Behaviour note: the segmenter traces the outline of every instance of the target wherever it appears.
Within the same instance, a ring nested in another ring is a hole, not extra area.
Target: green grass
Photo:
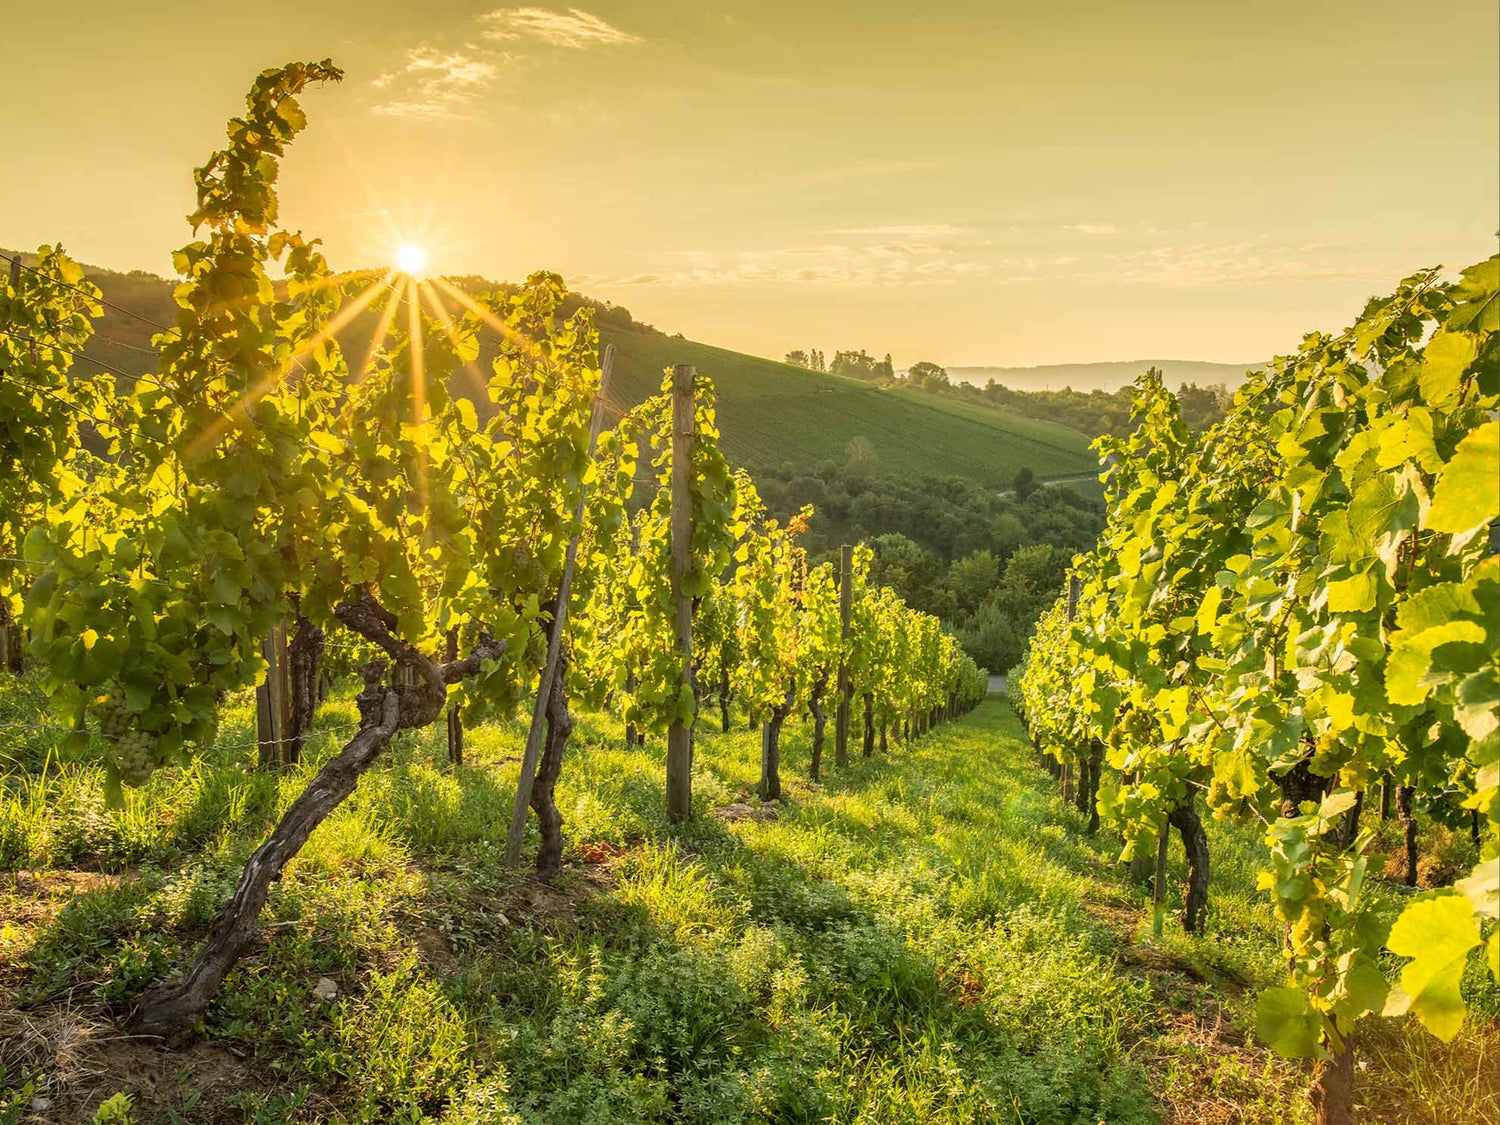
[[[556,888],[511,876],[500,863],[522,729],[512,722],[469,731],[468,766],[447,772],[440,729],[406,736],[316,834],[271,894],[264,943],[228,979],[195,1047],[118,1044],[107,1020],[150,980],[184,966],[251,848],[333,746],[317,737],[300,772],[282,779],[249,772],[243,750],[157,777],[121,811],[104,810],[96,766],[13,767],[0,800],[0,920],[0,1092],[0,1123],[22,1120],[21,1086],[52,1099],[58,1120],[85,1120],[109,1094],[129,1092],[137,1122],[923,1122],[1135,1123],[1162,1120],[1308,1122],[1304,1068],[1269,1057],[1245,1037],[1253,988],[1278,974],[1278,928],[1255,884],[1254,834],[1228,824],[1211,825],[1215,878],[1209,936],[1150,939],[1148,900],[1053,792],[1005,705],[992,700],[958,723],[808,784],[806,727],[789,723],[784,750],[786,799],[777,819],[725,822],[707,811],[749,795],[758,776],[758,736],[702,731],[695,756],[695,822],[674,830],[662,819],[662,748],[624,749],[617,724],[600,714],[581,715],[558,790],[570,842],[565,873]],[[1409,1025],[1372,1022],[1360,1038],[1360,1093],[1375,1121],[1496,1122],[1496,1094],[1475,1078],[1495,1067],[1494,1020],[1477,1019],[1446,1049]],[[351,702],[336,698],[318,713],[322,729],[348,720]],[[227,706],[226,730],[249,725],[248,698]]]

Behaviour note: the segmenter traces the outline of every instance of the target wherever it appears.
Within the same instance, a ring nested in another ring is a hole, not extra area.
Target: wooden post
[[[682,663],[679,685],[692,687],[692,601],[682,589],[682,583],[691,565],[692,512],[691,507],[691,460],[695,423],[694,366],[674,365],[672,400],[671,521],[672,588],[675,607],[675,626],[678,654]],[[691,751],[692,727],[679,717],[670,724],[667,738],[666,793],[667,818],[671,823],[691,818]]]
[[[581,486],[575,513],[575,528],[567,547],[549,634],[545,661],[539,678],[532,719],[523,753],[505,856],[506,867],[514,868],[519,862],[546,718],[547,707],[557,669],[565,623],[568,601],[584,513],[587,486]],[[593,458],[596,442],[604,420],[604,401],[614,356],[614,347],[610,344],[606,349],[602,366],[601,382],[593,404],[588,449],[589,459]]]
[[[838,670],[835,745],[835,764],[840,767],[848,766],[848,739],[849,735],[852,688],[846,659],[841,658]],[[851,632],[852,604],[852,574],[853,546],[845,543],[840,550],[840,577],[839,581],[841,636],[841,643],[846,646]]]
[[[1168,826],[1165,822],[1160,829],[1156,859],[1153,898],[1153,936],[1160,938],[1163,931],[1164,899],[1169,839]]]
[[[772,719],[762,724],[762,775],[759,787],[759,796],[763,802],[780,799],[779,770],[779,747],[776,741]]]
[[[291,708],[286,629],[285,620],[279,620],[262,642],[262,651],[268,665],[264,681],[256,688],[258,761],[260,768],[277,768],[289,762],[289,740],[292,736]]]
[[[1067,621],[1071,622],[1075,617],[1081,590],[1081,583],[1077,576],[1070,573],[1068,587]]]

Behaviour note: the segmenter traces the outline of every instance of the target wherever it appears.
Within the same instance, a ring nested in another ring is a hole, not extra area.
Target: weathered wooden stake
[[[847,662],[842,656],[838,670],[835,745],[835,764],[840,767],[848,766],[848,745],[852,689]],[[853,546],[845,543],[840,550],[840,577],[839,582],[841,633],[841,642],[846,647],[851,631],[852,605],[852,576]]]
[[[550,628],[545,662],[539,678],[532,719],[523,753],[505,856],[506,866],[514,868],[519,862],[545,725],[547,709],[558,664],[586,497],[586,487],[581,487],[575,513],[575,530],[569,540]],[[606,348],[602,366],[601,382],[593,404],[588,451],[591,460],[605,416],[604,402],[614,355],[613,344]]]
[[[674,365],[672,402],[671,523],[672,585],[675,607],[675,624],[678,653],[682,663],[679,684],[692,687],[692,600],[681,588],[691,563],[692,514],[691,505],[691,458],[694,436],[695,408],[694,386],[695,370],[693,365]],[[674,822],[691,818],[691,756],[692,726],[678,717],[670,725],[667,739],[666,800],[668,820]]]
[[[289,740],[292,736],[290,674],[287,647],[286,623],[284,619],[277,622],[262,643],[262,652],[268,664],[265,680],[256,688],[258,763],[261,769],[277,768],[290,762]]]

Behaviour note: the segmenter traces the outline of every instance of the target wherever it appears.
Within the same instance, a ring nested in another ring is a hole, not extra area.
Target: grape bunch
[[[98,722],[101,733],[114,744],[116,760],[123,780],[131,786],[143,785],[149,778],[154,766],[153,739],[142,731],[132,730],[123,687],[115,682],[107,692],[95,700],[92,709]]]
[[[1238,803],[1231,795],[1228,785],[1220,776],[1216,775],[1211,778],[1207,793],[1206,802],[1215,820],[1227,820]]]
[[[152,750],[154,741],[144,732],[133,730],[120,737],[116,743],[116,758],[123,782],[133,786],[144,785],[149,778],[154,765]]]
[[[112,740],[119,740],[129,730],[129,715],[127,711],[124,688],[118,683],[113,683],[106,694],[96,699],[93,703],[92,708],[99,723],[101,734]]]

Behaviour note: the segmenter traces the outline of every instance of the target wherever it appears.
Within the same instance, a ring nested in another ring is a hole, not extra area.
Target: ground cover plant
[[[202,1039],[184,1049],[120,1040],[110,1021],[150,979],[183,967],[236,870],[302,780],[247,769],[254,747],[225,750],[107,809],[97,761],[40,769],[51,748],[32,738],[6,780],[0,846],[5,858],[0,963],[5,1051],[0,1120],[86,1121],[107,1096],[129,1094],[136,1121],[1029,1121],[1308,1121],[1305,1069],[1255,1044],[1253,990],[1279,977],[1279,925],[1255,881],[1254,838],[1215,824],[1216,889],[1205,934],[1151,937],[1149,891],[1116,862],[1118,841],[1084,834],[1085,818],[1058,794],[1007,707],[995,698],[967,717],[810,783],[811,723],[789,722],[783,740],[783,801],[759,805],[759,734],[699,732],[695,821],[669,827],[660,802],[661,740],[627,748],[616,719],[583,713],[556,796],[570,823],[562,876],[552,885],[514,876],[500,862],[522,730],[517,723],[471,728],[465,765],[453,771],[435,731],[399,735],[389,760],[316,833],[270,896],[265,934],[205,1016]],[[1446,1047],[1397,1021],[1360,1038],[1356,1097],[1367,1121],[1495,1122],[1493,1001]],[[225,741],[252,729],[248,698],[227,707]],[[313,733],[349,719],[347,691],[322,706]],[[311,738],[302,774],[316,768],[332,737]]]

